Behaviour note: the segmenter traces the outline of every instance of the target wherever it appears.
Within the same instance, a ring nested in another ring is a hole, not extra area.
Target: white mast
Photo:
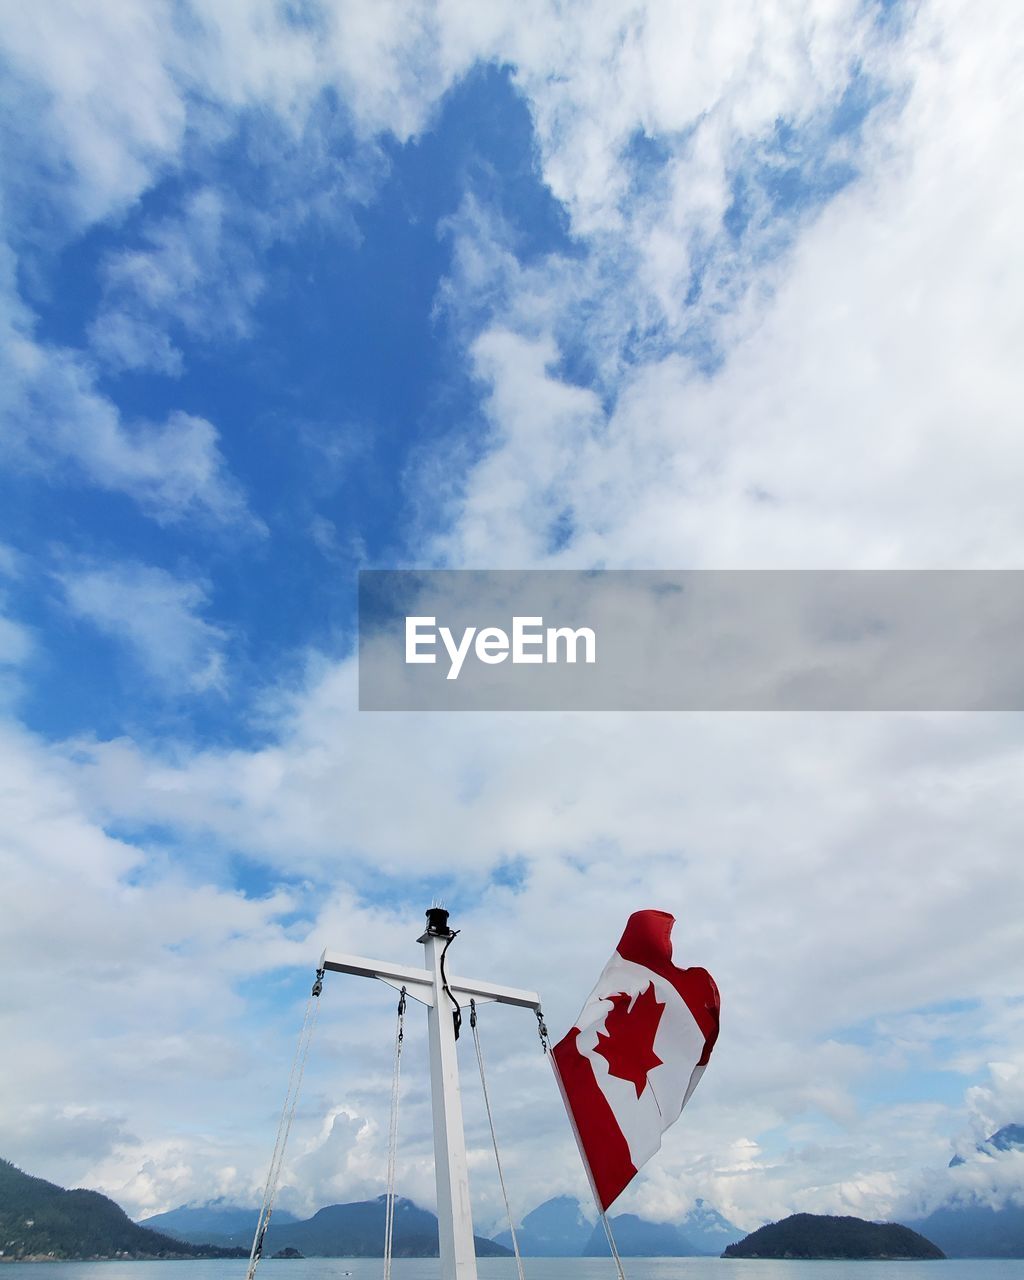
[[[448,926],[448,912],[440,907],[426,911],[428,926],[419,940],[424,946],[426,968],[418,969],[325,950],[320,963],[321,969],[377,978],[398,989],[404,986],[408,995],[427,1006],[441,1280],[477,1280],[477,1275],[454,1024],[455,1000],[462,1004],[472,998],[477,1004],[492,1001],[540,1010],[538,993],[455,977],[446,976],[443,964],[444,950],[455,934]]]

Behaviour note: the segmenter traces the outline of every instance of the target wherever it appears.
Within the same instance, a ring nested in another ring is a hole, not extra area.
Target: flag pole
[[[477,1280],[477,1272],[456,1046],[456,1029],[453,1017],[458,1007],[445,973],[444,953],[456,933],[448,927],[448,911],[433,907],[427,914],[429,926],[419,940],[424,946],[426,966],[433,986],[433,1000],[428,1009],[428,1034],[439,1239],[439,1255],[442,1280]]]
[[[601,1202],[596,1183],[587,1155],[578,1130],[574,1114],[569,1104],[563,1082],[553,1053],[547,1052],[547,1056],[554,1074],[588,1179],[616,1268],[619,1280],[626,1280],[621,1259],[607,1214]]]
[[[614,1259],[618,1275],[620,1280],[626,1280],[622,1263],[613,1234],[610,1221],[605,1210],[599,1207],[599,1211],[609,1245],[611,1253]]]

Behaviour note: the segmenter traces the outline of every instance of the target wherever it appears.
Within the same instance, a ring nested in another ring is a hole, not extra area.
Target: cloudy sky
[[[611,4],[237,0],[10,1],[2,6],[0,329],[0,821],[2,1014],[0,1153],[45,1178],[104,1189],[136,1216],[217,1195],[252,1204],[265,1173],[311,973],[323,945],[415,962],[423,908],[443,897],[463,934],[450,955],[462,973],[540,989],[555,1034],[570,1024],[632,909],[654,905],[676,914],[676,961],[708,966],[723,991],[723,1032],[711,1066],[683,1119],[619,1207],[669,1219],[703,1196],[744,1227],[800,1209],[883,1216],[946,1194],[948,1158],[1024,1112],[1024,983],[1019,886],[1024,725],[1015,715],[376,715],[356,711],[355,584],[359,567],[1016,568],[1024,555],[1021,399],[1024,40],[1011,2],[977,12],[955,0],[808,0]],[[394,1002],[389,987],[331,976],[281,1196],[296,1211],[382,1192]],[[586,1185],[528,1014],[488,1007],[482,1030],[515,1211]],[[425,1204],[433,1200],[423,1027],[412,1018],[406,1065],[398,1188]],[[502,1225],[471,1055],[463,1057],[477,1227]]]

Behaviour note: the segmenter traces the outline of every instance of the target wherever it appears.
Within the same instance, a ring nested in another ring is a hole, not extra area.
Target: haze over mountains
[[[727,1244],[742,1237],[743,1232],[702,1199],[698,1199],[693,1209],[678,1223],[655,1222],[632,1214],[613,1215],[611,1219],[618,1250],[624,1256],[681,1256],[718,1255]],[[606,1255],[609,1251],[603,1229],[574,1197],[560,1196],[548,1200],[526,1215],[516,1231],[523,1256],[573,1257]],[[501,1243],[511,1247],[511,1234],[506,1230],[493,1237]]]
[[[265,1253],[291,1246],[304,1254],[322,1256],[379,1256],[383,1230],[383,1199],[324,1207],[305,1222],[277,1209],[265,1241]],[[678,1224],[654,1222],[629,1214],[613,1216],[612,1222],[620,1252],[628,1256],[694,1256],[720,1253],[727,1243],[740,1239],[744,1233],[701,1199]],[[574,1197],[558,1195],[525,1215],[516,1232],[523,1256],[571,1257],[598,1256],[608,1252],[604,1232]],[[200,1206],[186,1206],[141,1220],[143,1224],[185,1241],[249,1247],[258,1211],[216,1200]],[[398,1256],[422,1256],[436,1250],[436,1218],[401,1197],[396,1203],[395,1243]],[[477,1237],[480,1257],[511,1252],[511,1234],[506,1230],[490,1240]]]
[[[924,1217],[903,1216],[900,1221],[936,1244],[948,1257],[1024,1257],[1024,1168],[1024,1125],[1010,1124],[993,1133],[970,1154],[954,1156],[944,1176],[950,1180],[941,1203]],[[683,1219],[674,1223],[652,1221],[631,1213],[611,1216],[619,1252],[631,1256],[668,1256],[717,1255],[745,1234],[704,1200],[699,1200]],[[607,1244],[593,1214],[573,1197],[565,1195],[551,1198],[524,1216],[516,1231],[523,1256],[576,1257],[607,1253]],[[144,1224],[191,1242],[249,1245],[257,1211],[213,1201],[204,1206],[179,1209],[144,1220]],[[283,1231],[290,1218],[279,1210],[275,1215],[272,1241],[274,1250],[292,1243],[306,1253],[295,1230]],[[315,1230],[307,1224],[297,1224],[310,1239],[332,1219],[330,1214]],[[493,1237],[498,1245],[511,1248],[511,1238],[507,1229]],[[354,1209],[358,1206],[337,1206],[333,1209]],[[971,1183],[984,1175],[981,1186]]]
[[[327,1206],[319,1210],[308,1220],[281,1224],[275,1215],[265,1239],[264,1253],[274,1253],[289,1247],[309,1256],[382,1257],[385,1226],[385,1196],[379,1196],[375,1200]],[[438,1253],[438,1225],[436,1215],[399,1196],[395,1202],[393,1234],[393,1252],[395,1257],[436,1257]],[[511,1251],[489,1239],[474,1235],[477,1257],[509,1256]]]
[[[373,1200],[325,1206],[308,1219],[300,1220],[283,1210],[275,1209],[264,1243],[264,1256],[286,1249],[293,1249],[306,1256],[339,1257],[382,1257],[384,1236],[385,1196]],[[184,1206],[143,1220],[143,1225],[154,1226],[182,1241],[204,1240],[250,1248],[258,1214],[257,1207],[247,1208],[219,1201],[197,1206]],[[435,1257],[438,1252],[438,1230],[436,1214],[415,1205],[411,1200],[396,1198],[393,1247],[395,1257]],[[493,1240],[475,1235],[476,1251],[480,1257],[507,1256],[511,1251]]]
[[[625,1214],[610,1217],[618,1252],[623,1256],[719,1256],[727,1245],[742,1238],[744,1232],[701,1198],[679,1223],[652,1222],[637,1215]],[[584,1252],[586,1256],[606,1256],[610,1252],[605,1234],[600,1224],[596,1224]]]
[[[162,1232],[177,1239],[193,1243],[204,1242],[229,1246],[251,1247],[258,1212],[258,1208],[235,1205],[222,1196],[197,1206],[182,1205],[175,1209],[141,1219],[138,1225]],[[298,1221],[295,1215],[282,1208],[275,1208],[273,1218],[274,1224],[288,1224]]]
[[[133,1223],[111,1199],[94,1191],[68,1191],[0,1160],[0,1256],[62,1258],[223,1256],[226,1250],[249,1251],[258,1210],[219,1199],[178,1208]],[[948,1169],[935,1172],[946,1182],[939,1204],[923,1217],[902,1216],[902,1223],[934,1243],[949,1257],[1024,1258],[1024,1125],[1010,1124],[992,1134],[972,1152],[953,1158]],[[264,1244],[267,1255],[290,1247],[308,1256],[381,1257],[384,1225],[384,1197],[373,1200],[326,1206],[304,1221],[284,1209],[276,1210]],[[630,1213],[611,1216],[619,1252],[627,1256],[717,1256],[745,1234],[707,1202],[700,1199],[679,1222],[657,1222]],[[551,1198],[525,1215],[516,1232],[524,1256],[572,1257],[595,1256],[608,1252],[603,1230],[579,1200],[565,1195]],[[408,1257],[437,1256],[436,1215],[401,1197],[396,1203],[395,1255]],[[490,1239],[475,1237],[479,1256],[506,1256],[512,1242],[507,1230]]]
[[[650,1256],[683,1257],[700,1256],[703,1252],[672,1223],[647,1221],[637,1215],[627,1213],[611,1217],[611,1224],[617,1249],[621,1256],[631,1257]],[[610,1248],[604,1228],[599,1222],[593,1229],[583,1254],[588,1257],[610,1256]]]

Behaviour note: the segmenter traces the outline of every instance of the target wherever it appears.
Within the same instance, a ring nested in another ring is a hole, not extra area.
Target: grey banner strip
[[[435,571],[361,571],[359,585],[359,704],[361,710],[818,711],[1024,711],[1024,571]]]

